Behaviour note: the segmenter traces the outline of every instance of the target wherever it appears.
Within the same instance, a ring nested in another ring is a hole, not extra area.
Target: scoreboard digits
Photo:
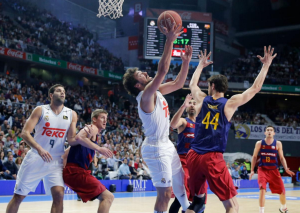
[[[192,61],[198,61],[198,54],[206,48],[208,52],[212,49],[213,33],[213,27],[211,22],[209,22],[183,21],[182,24],[184,32],[174,41],[173,46],[173,50],[172,55],[173,59],[180,58],[180,54],[181,50],[184,50],[185,45],[192,45],[193,49]],[[160,32],[157,26],[157,19],[153,18],[146,18],[145,22],[145,27],[144,36],[145,34],[144,43],[144,58],[149,59],[159,59],[162,55],[164,49],[164,45],[166,40],[166,36]]]

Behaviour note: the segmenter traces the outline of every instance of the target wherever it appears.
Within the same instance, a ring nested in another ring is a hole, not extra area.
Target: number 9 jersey
[[[42,114],[35,128],[35,132],[34,137],[35,141],[42,146],[42,148],[49,152],[54,159],[60,159],[64,152],[64,144],[66,140],[67,133],[71,124],[72,120],[72,110],[66,107],[63,108],[61,112],[57,115],[51,110],[50,105],[41,105],[42,110]],[[37,150],[33,149],[32,151],[37,153]]]
[[[224,110],[227,100],[227,99],[222,97],[215,100],[210,96],[206,96],[203,101],[201,110],[196,119],[195,137],[191,144],[191,149],[198,153],[202,155],[209,152],[219,152],[224,153],[227,144],[228,132],[230,128],[231,124],[227,119],[225,115]]]

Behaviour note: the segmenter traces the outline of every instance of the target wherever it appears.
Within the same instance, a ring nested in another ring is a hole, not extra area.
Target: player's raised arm
[[[185,55],[181,50],[181,54],[182,64],[181,69],[175,80],[173,81],[168,82],[159,86],[159,90],[163,95],[168,94],[172,92],[182,88],[183,87],[186,80],[189,68],[189,64],[191,60],[192,56],[193,49],[192,46],[186,45],[185,48]]]
[[[186,119],[182,118],[181,117],[186,108],[190,106],[191,104],[190,102],[192,98],[192,95],[190,94],[189,93],[186,97],[186,98],[183,104],[178,110],[173,117],[170,123],[170,126],[174,129],[178,129],[183,126],[186,125],[187,122]]]
[[[291,176],[293,176],[296,174],[290,170],[287,165],[286,161],[284,157],[282,145],[283,144],[279,141],[277,141],[276,145],[278,148],[279,160],[280,158],[281,163],[284,168],[286,173]]]
[[[39,106],[35,108],[30,116],[26,122],[23,128],[21,133],[21,137],[25,140],[26,143],[34,149],[36,149],[38,153],[42,158],[44,161],[49,162],[53,159],[52,158],[51,154],[42,148],[34,139],[31,135],[31,133],[39,121],[41,117],[42,113],[42,108]]]
[[[228,120],[230,120],[232,116],[238,107],[246,103],[254,97],[254,95],[258,93],[261,89],[268,72],[270,66],[273,60],[276,56],[278,54],[273,54],[274,50],[275,49],[270,46],[268,48],[264,47],[264,57],[258,56],[260,55],[257,56],[263,64],[263,66],[259,74],[255,80],[252,86],[245,91],[241,94],[238,94],[231,97],[226,104],[225,109],[225,114]]]
[[[251,179],[254,174],[254,169],[257,161],[257,157],[261,147],[261,141],[257,141],[257,143],[256,143],[252,158],[251,167],[251,171],[249,179],[250,181]]]
[[[173,47],[173,43],[178,36],[182,33],[180,26],[176,27],[174,22],[173,23],[169,32],[166,27],[165,29],[164,27],[164,34],[166,35],[167,39],[165,44],[164,51],[158,65],[158,69],[157,73],[151,82],[145,87],[144,91],[143,96],[142,95],[143,100],[150,100],[155,92],[159,89],[159,87],[164,79],[166,74],[168,73],[169,68],[171,59],[171,55]]]
[[[198,85],[199,79],[203,69],[213,63],[212,61],[208,62],[208,60],[211,54],[211,51],[207,56],[207,52],[205,49],[204,54],[201,50],[201,55],[199,55],[199,63],[194,73],[190,82],[189,87],[191,91],[193,97],[197,104],[201,103],[206,96],[206,94],[205,93],[201,91],[200,87]]]

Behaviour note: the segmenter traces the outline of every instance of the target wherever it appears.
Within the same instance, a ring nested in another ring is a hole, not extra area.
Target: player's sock
[[[155,211],[154,209],[154,213],[167,213],[167,211]]]
[[[264,213],[264,207],[260,207],[259,209],[259,213]]]
[[[173,191],[180,204],[181,204],[182,210],[186,210],[190,205],[188,201],[184,184],[184,173],[185,172],[181,171],[174,175],[173,175],[172,179],[173,183]]]
[[[281,210],[285,210],[287,208],[286,205],[286,204],[282,205],[281,206]]]

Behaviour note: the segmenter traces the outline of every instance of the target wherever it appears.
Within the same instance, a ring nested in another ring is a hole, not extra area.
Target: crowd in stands
[[[293,47],[285,46],[275,48],[275,51],[277,54],[276,58],[274,59],[267,76],[264,84],[290,85],[295,86],[300,84],[300,47]],[[262,48],[252,48],[247,54],[236,59],[229,64],[223,68],[221,74],[227,76],[229,82],[243,82],[247,80],[251,83],[253,83],[260,70],[262,66],[261,62],[257,59],[257,55],[263,55],[263,52]]]
[[[266,121],[266,119],[262,117],[260,113],[259,113],[241,112],[237,111],[232,118],[231,122],[234,124],[247,124],[262,125],[266,125],[270,124]]]
[[[233,179],[239,179],[248,180],[251,172],[251,161],[250,163],[249,159],[245,159],[245,161],[240,162],[239,160],[235,160],[230,166],[230,163],[227,163],[227,167],[229,172]]]
[[[102,70],[124,73],[124,66],[121,59],[113,56],[108,50],[101,46],[96,42],[93,34],[87,29],[81,26],[75,27],[70,23],[58,19],[48,11],[39,9],[34,5],[28,2],[20,0],[6,0],[6,6],[11,8],[18,17],[14,21],[8,16],[0,13],[0,46],[5,46],[9,48],[20,50],[31,53],[34,53],[52,58],[61,59],[67,61],[72,62]]]

